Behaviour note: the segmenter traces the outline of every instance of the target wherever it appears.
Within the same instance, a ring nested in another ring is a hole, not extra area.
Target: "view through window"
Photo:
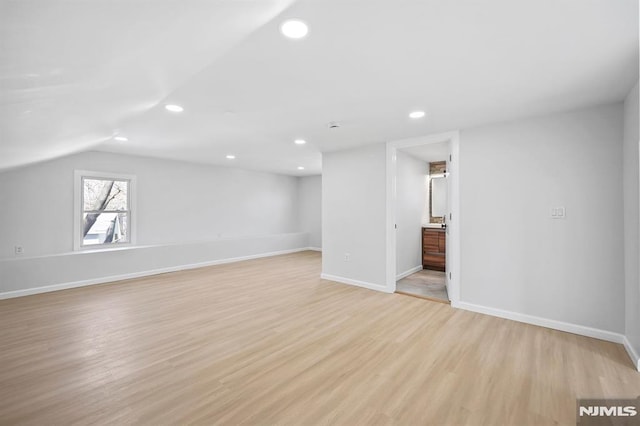
[[[129,242],[130,210],[130,181],[126,180],[82,177],[82,221],[81,228],[82,246],[104,245]]]

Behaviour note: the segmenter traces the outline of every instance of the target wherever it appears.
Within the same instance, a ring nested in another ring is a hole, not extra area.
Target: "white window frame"
[[[81,170],[74,170],[74,222],[73,243],[74,251],[107,251],[125,247],[135,246],[136,242],[137,221],[136,218],[136,176],[125,174],[93,171]],[[105,245],[83,245],[82,227],[83,225],[83,179],[109,179],[129,182],[128,189],[128,237],[129,241],[113,243]]]

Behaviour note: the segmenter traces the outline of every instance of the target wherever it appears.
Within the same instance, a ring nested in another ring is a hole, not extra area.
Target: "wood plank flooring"
[[[575,424],[575,397],[637,397],[640,393],[640,377],[620,345],[451,308],[444,304],[393,294],[385,294],[319,279],[321,256],[313,251],[293,254],[0,301],[0,424],[337,424],[439,424]]]

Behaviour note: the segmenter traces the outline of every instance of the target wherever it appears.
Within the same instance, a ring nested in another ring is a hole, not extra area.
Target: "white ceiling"
[[[401,148],[398,150],[405,152],[413,157],[428,163],[433,162],[444,161],[448,158],[450,150],[448,141],[444,142],[432,143],[429,144],[413,146],[411,147]]]
[[[454,0],[140,0],[0,0],[0,170],[85,150],[101,150],[235,166],[296,175],[319,173],[321,166],[320,152],[415,136],[520,117],[620,101],[638,79],[638,4],[637,0]],[[302,40],[287,40],[278,32],[282,20],[292,17],[303,18],[310,26],[309,36]],[[186,111],[175,115],[162,109],[165,102],[181,104]],[[413,109],[426,110],[427,118],[413,121],[406,116]],[[325,123],[334,120],[343,124],[339,130],[328,130]],[[111,137],[118,132],[130,140],[116,143]],[[294,138],[306,138],[307,146],[293,145]],[[228,153],[236,154],[236,160],[225,160]]]

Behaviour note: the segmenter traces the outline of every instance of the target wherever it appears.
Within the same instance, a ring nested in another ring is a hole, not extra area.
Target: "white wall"
[[[623,105],[617,104],[461,131],[460,148],[461,250],[461,300],[468,303],[619,333],[624,332],[624,312],[622,162]],[[550,219],[550,208],[560,206],[566,207],[566,220]]]
[[[299,251],[306,247],[307,233],[287,233],[261,236],[222,239],[199,242],[145,246],[138,246],[128,249],[120,249],[97,252],[80,252],[5,260],[0,260],[0,299],[92,284],[108,282],[154,274],[254,258],[275,254]]]
[[[297,231],[297,178],[288,176],[255,172],[234,168],[216,167],[180,162],[96,152],[88,152],[6,172],[0,174],[0,191],[4,205],[0,212],[0,258],[14,257],[14,245],[23,245],[26,256],[63,253],[73,250],[73,181],[74,169],[132,174],[137,176],[137,243],[141,245],[209,240],[213,238],[286,233]]]
[[[429,164],[398,150],[397,154],[396,207],[396,220],[397,224],[396,239],[396,272],[398,276],[404,276],[408,272],[422,266],[422,239],[421,230],[426,200],[426,180],[429,170]]]
[[[640,283],[639,266],[640,262],[639,239],[639,194],[640,190],[639,159],[639,98],[638,83],[627,96],[624,105],[624,133],[623,156],[624,223],[625,265],[625,303],[626,325],[625,334],[636,354],[636,363],[640,352]]]
[[[322,248],[322,225],[321,220],[322,198],[322,176],[317,176],[307,176],[298,178],[298,191],[297,195],[298,201],[298,221],[299,219],[298,230],[309,234],[308,246],[314,248]]]
[[[348,281],[354,284],[382,290],[386,289],[386,172],[386,144],[376,144],[359,148],[335,152],[323,153],[322,204],[323,277],[336,280]],[[349,262],[344,260],[345,252],[350,254]]]
[[[288,176],[141,157],[94,152],[88,152],[0,173],[0,259],[0,293],[74,281],[95,280],[107,275],[116,276],[152,269],[157,269],[298,248],[306,246],[306,235],[298,235],[298,178]],[[73,183],[75,169],[131,174],[137,176],[137,248],[113,253],[73,253]],[[16,244],[24,247],[24,254],[17,259],[14,254]]]

